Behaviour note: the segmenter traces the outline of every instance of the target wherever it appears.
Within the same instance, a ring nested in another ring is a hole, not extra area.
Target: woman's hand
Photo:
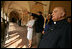
[[[32,28],[32,26],[27,26],[30,28]]]

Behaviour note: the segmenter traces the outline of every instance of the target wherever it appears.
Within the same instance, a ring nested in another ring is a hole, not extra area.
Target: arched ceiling
[[[13,17],[17,19],[19,18],[19,13],[18,12],[14,10],[15,11],[13,11],[10,13],[10,17]]]

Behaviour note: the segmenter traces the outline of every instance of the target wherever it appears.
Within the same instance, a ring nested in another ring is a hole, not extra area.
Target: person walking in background
[[[42,32],[43,35],[47,30],[49,27],[49,25],[53,24],[51,13],[50,15],[49,13],[45,21],[45,26],[43,31]]]
[[[31,18],[28,22],[26,26],[27,26],[27,32],[28,30],[27,34],[27,38],[29,42],[28,46],[29,46],[30,49],[32,45],[32,42],[33,30],[34,23],[35,21],[33,16],[31,16]]]
[[[71,16],[69,16],[68,15],[67,20],[71,25]]]

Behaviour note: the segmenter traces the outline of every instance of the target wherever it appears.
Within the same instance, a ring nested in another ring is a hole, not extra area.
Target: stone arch
[[[12,10],[9,14],[9,20],[11,21],[15,21],[16,22],[20,15],[19,12],[15,11],[17,10]],[[15,20],[12,20],[13,19]]]
[[[19,18],[22,18],[21,23],[22,26],[24,26],[28,21],[30,17],[27,13],[26,15],[26,11],[29,11],[30,13],[30,5],[28,1],[22,1],[16,2],[18,1],[9,2],[11,1],[7,2],[6,0],[6,3],[4,7],[5,11],[6,12],[8,17],[9,17],[9,22],[11,18],[10,13],[14,10],[16,10],[19,14]]]
[[[30,2],[31,6],[31,12],[36,13],[39,11],[41,11],[43,14],[44,9],[42,4],[34,3],[35,2]],[[40,3],[42,2],[40,1],[39,1]]]
[[[29,19],[29,15],[27,13],[28,10],[25,8],[23,10],[22,22],[22,26],[26,25]]]

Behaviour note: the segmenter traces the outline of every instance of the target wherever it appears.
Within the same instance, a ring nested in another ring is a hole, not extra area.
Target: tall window
[[[1,8],[1,22],[3,22],[3,10]]]
[[[7,13],[3,13],[3,9],[1,7],[1,21],[2,23],[4,18],[4,23],[8,23],[6,22],[10,20],[9,19],[7,15],[5,14]]]
[[[9,17],[7,15],[7,22],[9,22]]]

